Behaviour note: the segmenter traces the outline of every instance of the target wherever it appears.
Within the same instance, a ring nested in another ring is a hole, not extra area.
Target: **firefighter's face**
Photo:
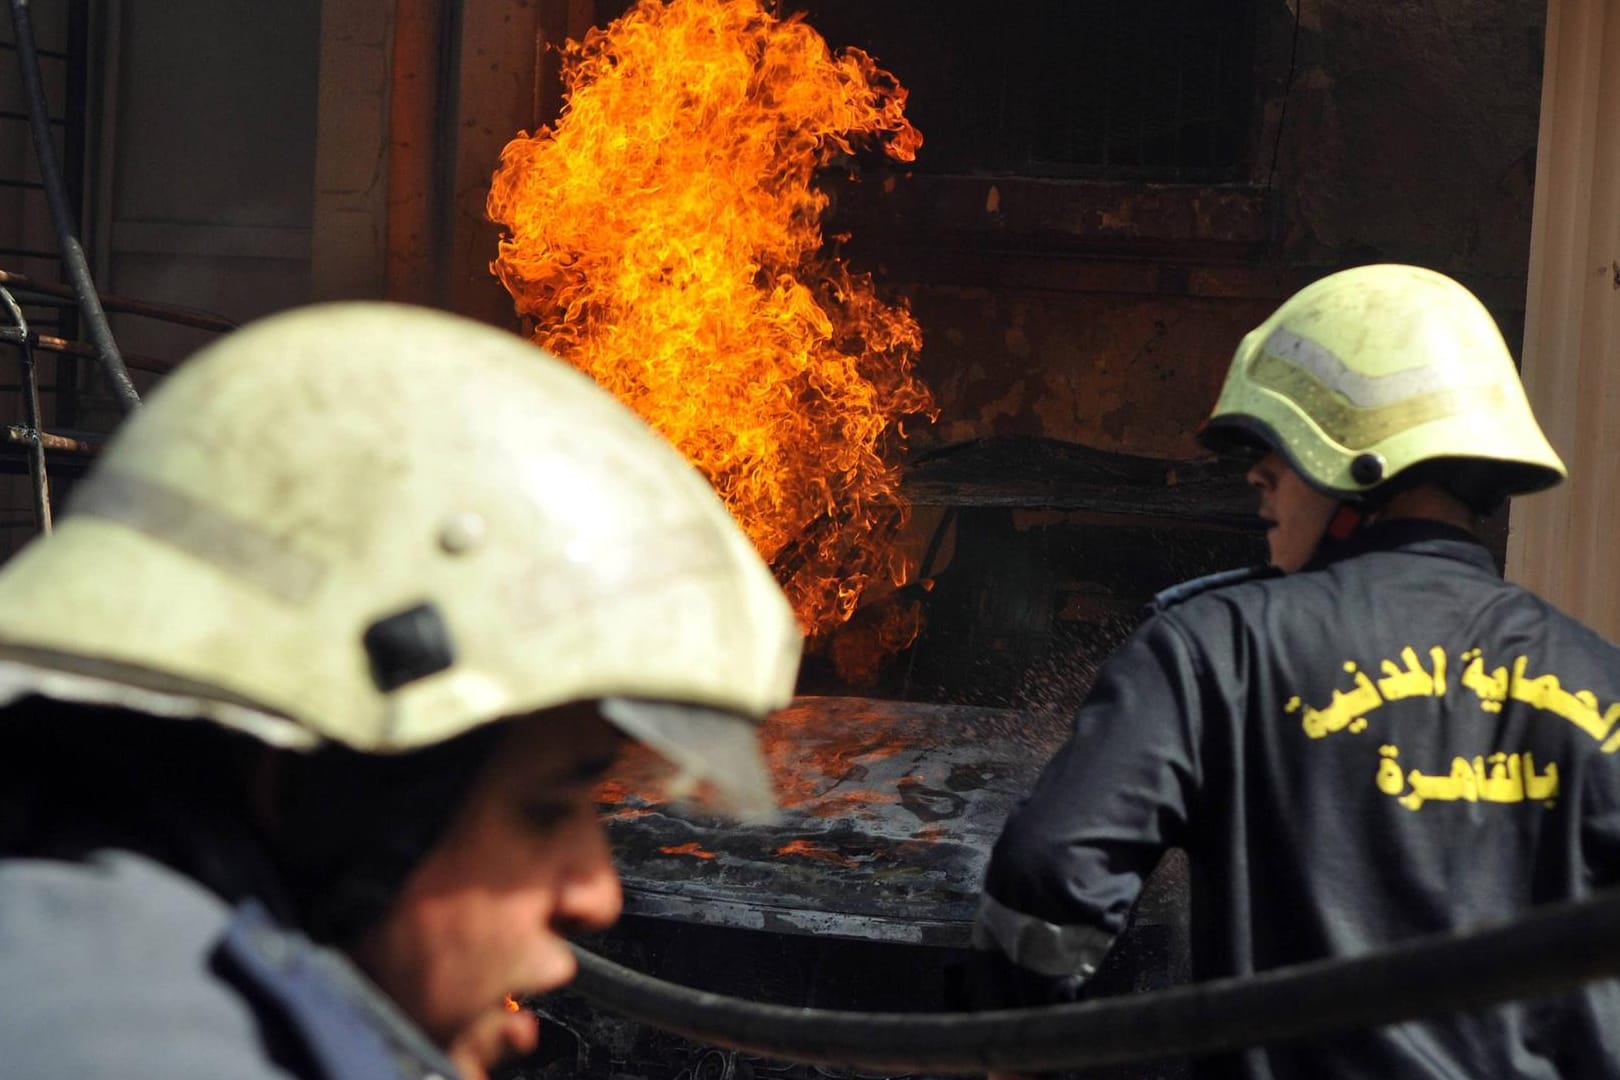
[[[1270,452],[1249,469],[1246,479],[1260,494],[1259,516],[1268,523],[1267,536],[1271,564],[1286,573],[1298,571],[1308,562],[1314,553],[1337,507],[1337,501],[1311,487],[1278,453]]]
[[[537,1033],[532,1016],[506,1011],[505,996],[548,992],[570,981],[577,968],[566,939],[574,933],[608,927],[620,914],[621,890],[593,799],[595,781],[614,758],[620,737],[593,709],[581,707],[559,717],[560,710],[516,722],[444,836],[412,873],[388,914],[351,950],[362,967],[424,1030],[451,1053],[464,1077],[478,1077],[507,1051],[532,1049]]]

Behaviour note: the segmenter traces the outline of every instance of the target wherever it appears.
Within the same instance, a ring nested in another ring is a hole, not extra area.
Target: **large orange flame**
[[[836,53],[799,17],[778,19],[753,0],[643,0],[620,19],[564,47],[565,106],[556,126],[516,138],[505,148],[488,200],[489,215],[508,229],[492,268],[510,292],[537,342],[589,374],[664,434],[706,475],[766,558],[773,560],[806,627],[817,632],[848,618],[868,580],[885,571],[900,580],[886,541],[905,512],[896,495],[897,469],[884,458],[903,440],[902,417],[934,412],[932,396],[911,374],[921,335],[906,305],[878,300],[870,276],[853,273],[824,246],[821,219],[829,198],[812,184],[818,171],[871,142],[899,161],[912,161],[922,138],[902,113],[907,92],[866,54],[853,48]]]

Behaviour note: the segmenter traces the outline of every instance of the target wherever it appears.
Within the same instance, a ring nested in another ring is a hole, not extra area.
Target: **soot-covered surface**
[[[953,947],[965,945],[990,847],[1010,811],[1065,736],[1063,720],[1007,710],[836,697],[805,697],[768,720],[761,734],[783,809],[777,821],[736,823],[655,800],[654,762],[632,757],[622,784],[609,789],[608,825],[625,883],[626,913],[744,929]]]

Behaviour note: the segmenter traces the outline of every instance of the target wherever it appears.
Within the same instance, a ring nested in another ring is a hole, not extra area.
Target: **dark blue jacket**
[[[1045,998],[1072,998],[1113,941],[1161,851],[1184,846],[1191,860],[1192,967],[1197,978],[1240,975],[1319,958],[1351,955],[1425,934],[1469,929],[1614,883],[1620,870],[1620,650],[1497,573],[1487,551],[1464,533],[1432,523],[1394,522],[1372,528],[1301,573],[1198,590],[1165,604],[1104,667],[1067,743],[1004,830],[989,867],[976,941],[987,955],[1014,961],[1020,982]],[[1620,1077],[1620,986],[1610,981],[1556,1000],[1531,1001],[1430,1022],[1403,1024],[1205,1063],[1208,1074],[1255,1077]]]
[[[0,1075],[9,1080],[44,1080],[65,1077],[149,1077],[155,1080],[358,1080],[454,1078],[454,1067],[345,957],[280,924],[254,899],[235,906],[168,866],[133,851],[107,848],[74,859],[0,858]]]

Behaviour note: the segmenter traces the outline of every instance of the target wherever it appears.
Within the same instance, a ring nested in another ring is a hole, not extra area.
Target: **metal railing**
[[[57,260],[65,284],[45,282],[20,273],[0,270],[0,299],[9,314],[11,326],[0,327],[0,342],[17,348],[21,373],[17,388],[23,399],[23,423],[5,426],[3,444],[24,446],[33,487],[33,521],[39,532],[50,532],[52,515],[46,451],[80,457],[96,454],[105,438],[90,432],[46,432],[43,416],[36,351],[87,358],[95,362],[121,414],[127,415],[141,404],[129,368],[162,375],[173,368],[174,362],[121,352],[105,313],[110,310],[216,332],[230,331],[236,324],[210,313],[100,293],[95,286],[79,237],[73,198],[58,158],[52,128],[64,129],[70,151],[75,144],[73,118],[50,116],[40,65],[41,57],[73,65],[76,54],[37,48],[28,0],[9,0],[15,41],[0,43],[0,50],[16,54],[27,113],[0,109],[0,121],[28,122],[40,180],[0,176],[0,186],[40,190],[47,200],[57,251],[0,250],[0,256]],[[24,302],[32,306],[53,307],[78,316],[76,320],[60,318],[49,324],[62,334],[41,334],[24,313]],[[83,327],[85,340],[68,327]],[[71,100],[74,73],[67,73]]]

